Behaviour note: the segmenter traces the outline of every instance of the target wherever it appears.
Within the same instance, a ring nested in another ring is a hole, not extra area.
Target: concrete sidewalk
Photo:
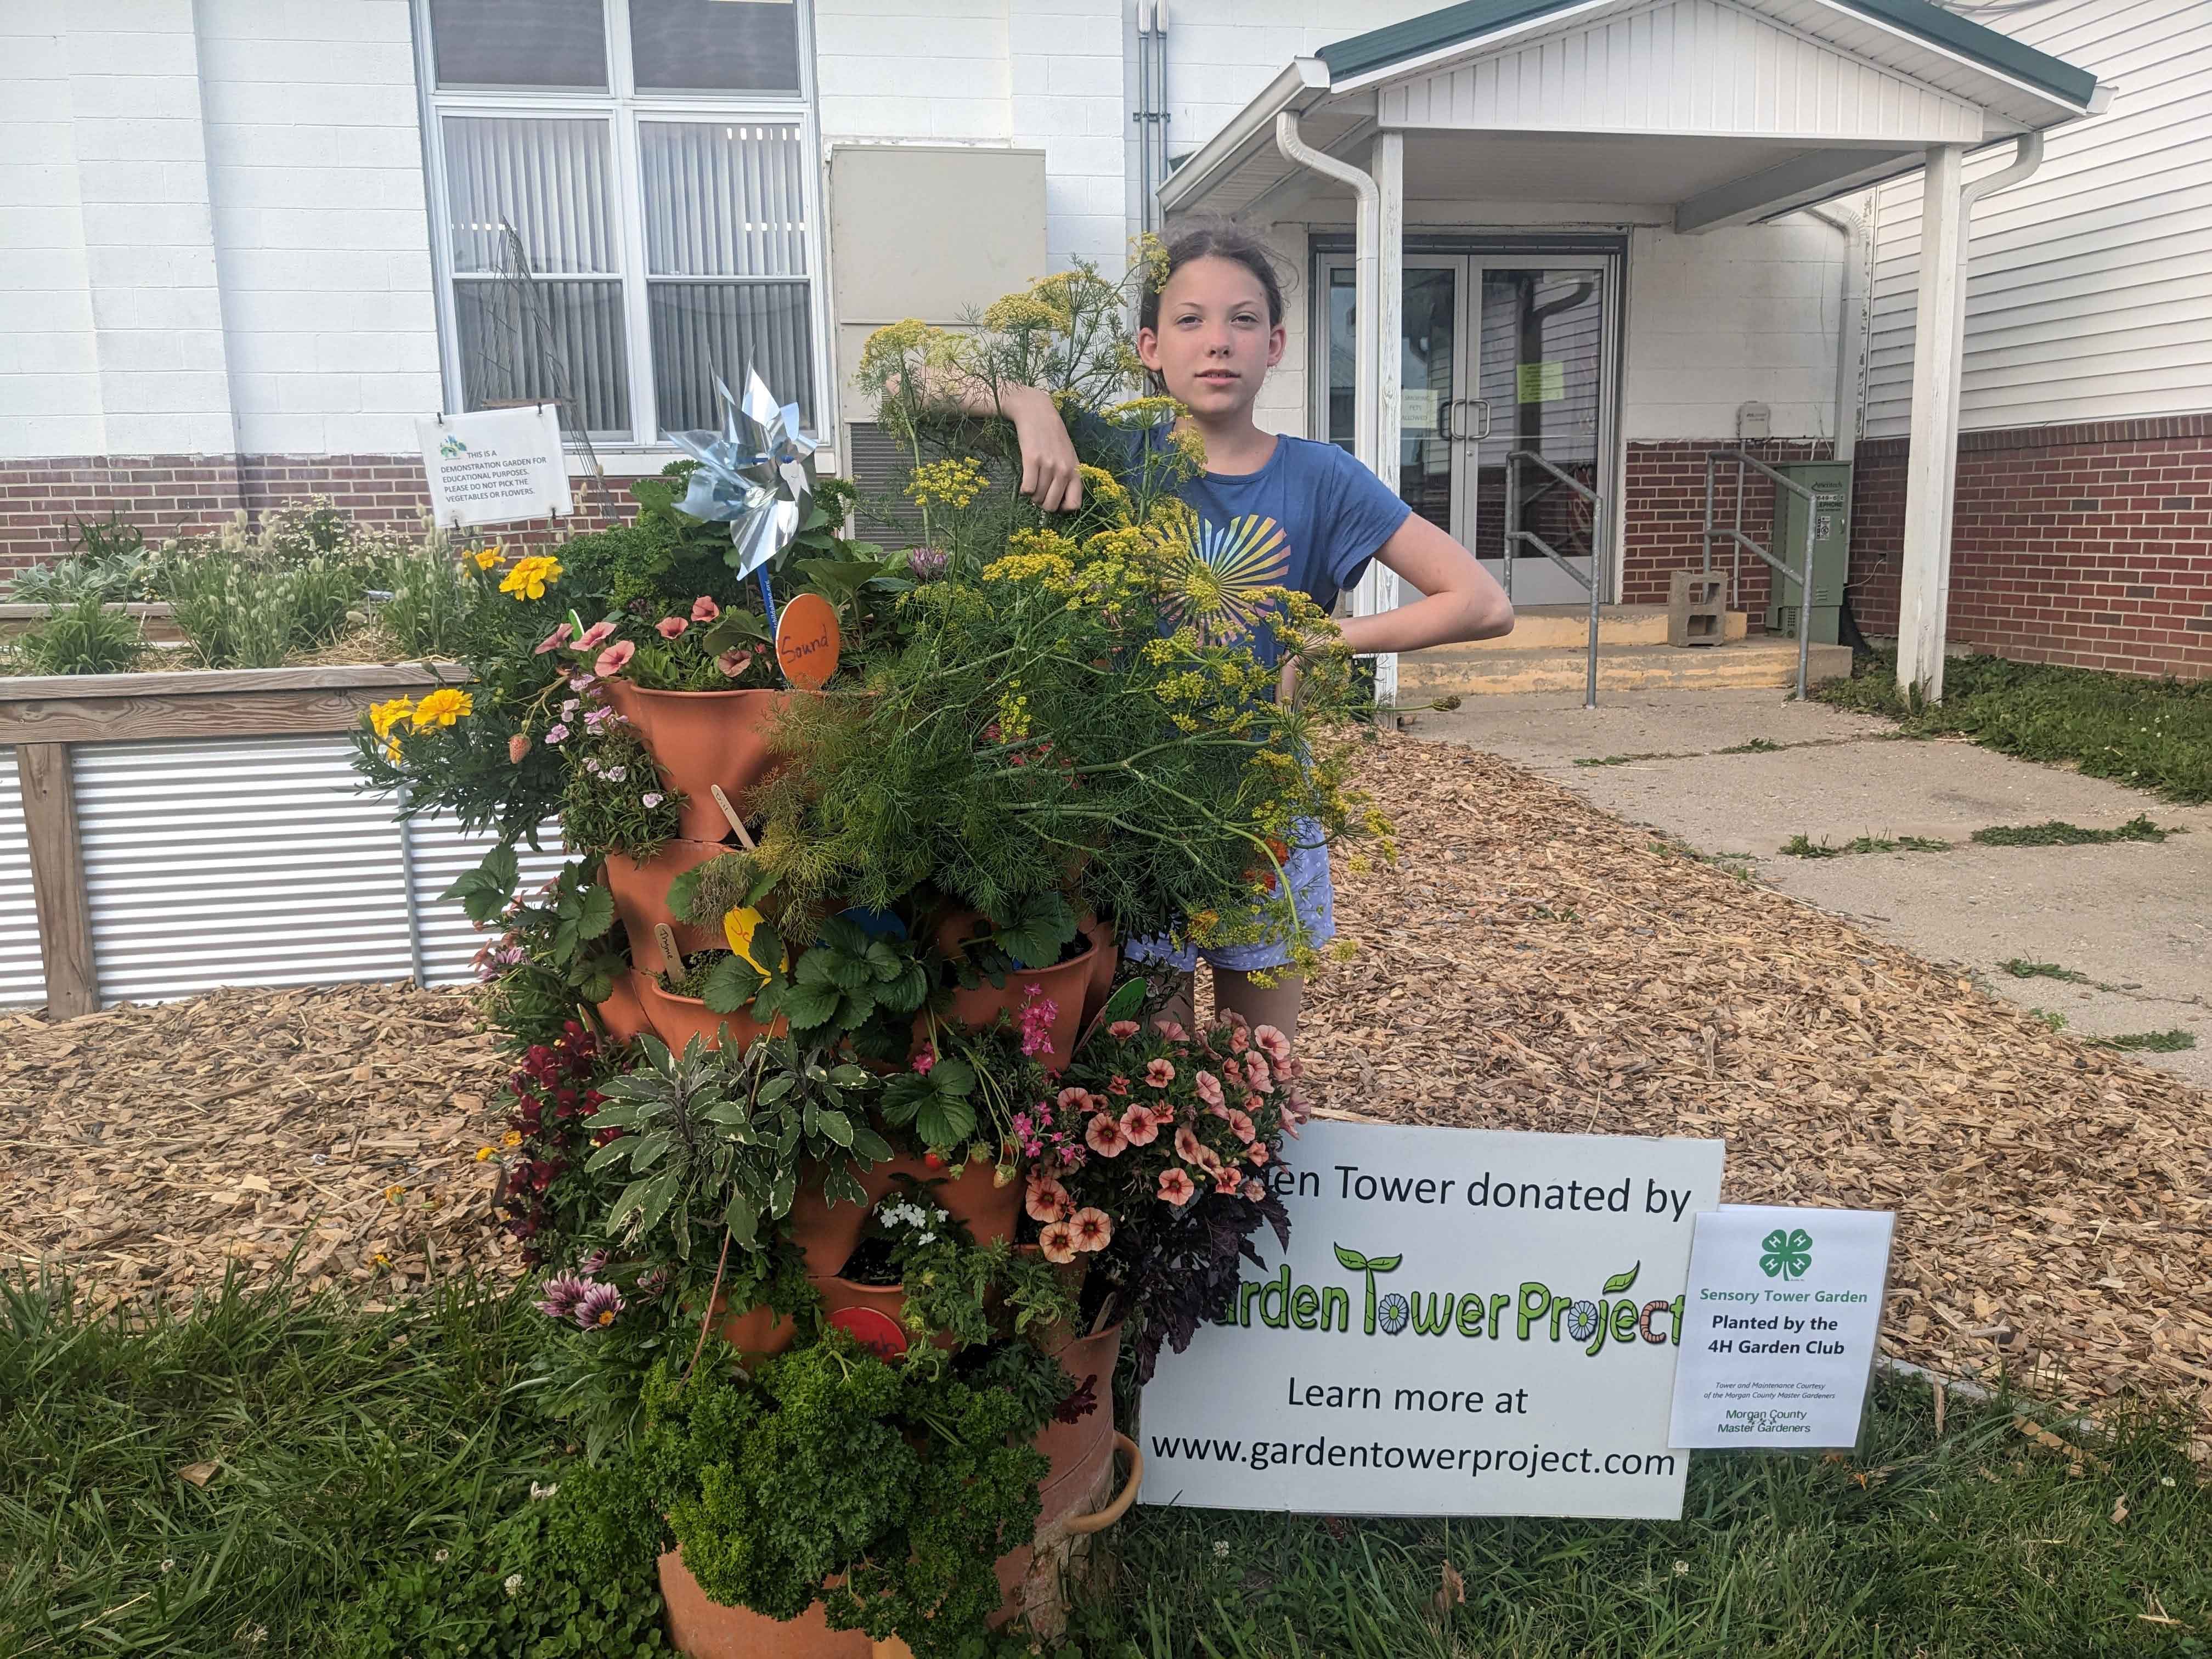
[[[2141,791],[1952,740],[1899,740],[1892,723],[1762,690],[1621,695],[1588,712],[1571,694],[1473,698],[1452,714],[1421,714],[1411,735],[1478,746],[1553,778],[1602,808],[1739,865],[1779,888],[1853,920],[1934,961],[1955,964],[1998,995],[2064,1018],[2067,1030],[2088,1037],[2183,1029],[2197,1036],[2196,1049],[2135,1056],[2212,1088],[2212,806],[2178,807]],[[2139,815],[2187,832],[2159,842],[2015,848],[1971,844],[1974,830],[2062,820],[2086,828],[2112,829]],[[1778,852],[1796,835],[1837,846],[1859,837],[1925,837],[1954,843],[1948,853],[1893,852],[1810,860]],[[2012,975],[2007,960],[2052,964],[2087,981]],[[1576,761],[1653,754],[1687,756],[1579,767]],[[1773,752],[1713,753],[1756,741],[1791,746]]]

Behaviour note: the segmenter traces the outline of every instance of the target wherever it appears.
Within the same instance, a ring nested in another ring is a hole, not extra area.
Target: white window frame
[[[836,427],[833,331],[828,301],[827,248],[811,0],[793,0],[800,88],[796,95],[718,92],[637,92],[631,58],[629,0],[601,0],[610,90],[604,92],[524,88],[438,89],[428,0],[410,0],[423,140],[433,276],[447,413],[461,410],[465,386],[459,341],[443,124],[445,117],[599,118],[611,128],[610,173],[617,196],[613,212],[622,286],[632,438],[593,442],[592,448],[608,475],[620,477],[649,476],[683,453],[660,440],[653,370],[639,123],[647,121],[797,125],[799,134],[813,404],[819,465],[835,470],[827,437]],[[571,473],[581,474],[588,465],[579,452],[572,455]]]

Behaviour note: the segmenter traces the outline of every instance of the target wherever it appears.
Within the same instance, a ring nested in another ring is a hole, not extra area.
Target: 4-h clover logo
[[[1796,1279],[1806,1273],[1811,1266],[1812,1239],[1803,1229],[1777,1229],[1762,1240],[1761,1269],[1768,1277]]]

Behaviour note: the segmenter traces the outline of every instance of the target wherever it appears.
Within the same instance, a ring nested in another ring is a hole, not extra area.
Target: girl
[[[1508,634],[1514,614],[1501,588],[1468,550],[1410,508],[1341,447],[1261,431],[1252,415],[1264,379],[1285,349],[1283,295],[1267,249],[1234,225],[1188,229],[1167,244],[1164,282],[1146,287],[1134,346],[1143,364],[1188,413],[1182,418],[1203,439],[1207,468],[1178,491],[1199,517],[1199,555],[1214,564],[1225,588],[1267,586],[1304,591],[1326,611],[1376,558],[1425,596],[1385,613],[1341,619],[1343,641],[1356,653],[1404,651]],[[973,413],[1001,415],[1013,425],[1023,458],[1021,491],[1048,513],[1079,507],[1083,497],[1076,449],[1050,397],[1033,386],[969,385],[958,396]],[[1205,951],[1214,975],[1217,1007],[1294,1036],[1303,998],[1303,978],[1277,972],[1290,958],[1285,945],[1265,943]],[[1303,927],[1315,945],[1334,937],[1333,893],[1326,846],[1293,848],[1284,866]],[[1139,940],[1128,954],[1195,971],[1197,951]],[[1272,664],[1277,649],[1267,629],[1240,641]],[[1292,695],[1300,665],[1282,662],[1279,696]],[[1172,431],[1163,426],[1136,441],[1164,444]]]

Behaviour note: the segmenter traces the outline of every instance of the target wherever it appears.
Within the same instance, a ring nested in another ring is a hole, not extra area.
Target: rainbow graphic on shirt
[[[1196,517],[1170,580],[1174,591],[1164,609],[1172,622],[1194,627],[1205,644],[1228,644],[1245,638],[1271,606],[1267,590],[1285,586],[1290,567],[1290,547],[1286,533],[1273,518],[1247,514],[1222,524]]]

